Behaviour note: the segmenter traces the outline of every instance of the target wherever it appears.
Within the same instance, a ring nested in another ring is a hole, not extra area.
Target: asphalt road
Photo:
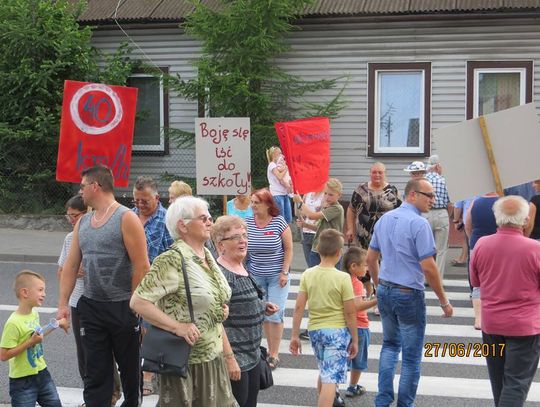
[[[490,407],[494,405],[490,398],[487,371],[481,360],[470,360],[462,363],[458,360],[445,359],[440,361],[424,358],[421,381],[416,406],[421,407],[469,406]],[[308,343],[304,342],[304,356],[294,357],[284,350],[281,355],[281,365],[275,372],[276,386],[260,393],[259,403],[267,407],[284,405],[301,406],[316,406],[315,380],[317,367]],[[452,301],[455,307],[460,309],[460,315],[449,320],[441,318],[438,311],[433,315],[428,316],[428,334],[425,342],[472,343],[479,343],[478,332],[471,328],[472,322],[470,304],[466,297],[468,288],[459,282],[446,289],[455,297]],[[47,282],[47,296],[44,304],[40,311],[42,324],[55,316],[55,312],[45,312],[49,308],[56,308],[58,295],[55,264],[10,262],[0,262],[2,276],[0,287],[0,324],[4,324],[17,301],[11,287],[15,274],[25,267],[44,274]],[[82,384],[78,374],[73,336],[57,330],[44,340],[45,358],[58,388],[80,389]],[[347,407],[371,406],[375,395],[378,364],[378,350],[382,341],[379,318],[370,313],[372,336],[372,345],[370,352],[369,367],[361,382],[368,388],[368,393],[357,399],[347,399]],[[0,406],[4,403],[9,403],[8,386],[8,363],[0,363]],[[526,403],[530,407],[540,407],[540,377],[538,374],[529,395],[538,401]],[[298,278],[296,274],[292,287],[286,312],[286,317],[292,317],[292,305],[296,295]],[[290,334],[290,326],[287,321],[283,345],[286,350]],[[454,270],[455,275],[449,274],[449,278],[462,278],[462,270]],[[436,300],[430,299],[428,294],[427,306],[436,306]],[[431,329],[435,335],[429,335]],[[151,405],[148,399],[145,405]]]

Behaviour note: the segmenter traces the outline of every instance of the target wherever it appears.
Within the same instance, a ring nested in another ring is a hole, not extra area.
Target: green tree
[[[343,88],[337,89],[333,98],[321,98],[321,103],[309,102],[305,97],[319,91],[337,88],[339,77],[327,80],[308,81],[286,72],[274,63],[275,59],[290,49],[286,41],[287,35],[297,27],[292,24],[295,17],[313,0],[222,0],[218,9],[212,9],[198,1],[194,1],[195,11],[187,17],[184,27],[186,32],[202,42],[202,55],[195,63],[199,76],[192,80],[183,80],[178,77],[169,79],[169,86],[184,97],[198,101],[201,107],[209,111],[211,117],[250,117],[252,136],[251,150],[253,183],[256,188],[266,184],[266,168],[265,149],[278,142],[273,126],[275,122],[302,117],[319,116],[335,117],[344,105],[342,94]],[[193,141],[193,135],[173,131],[172,137],[179,139],[182,145]]]
[[[78,26],[77,17],[82,10],[82,4],[75,5],[66,0],[45,1],[41,0],[1,0],[0,6],[0,212],[29,212],[58,211],[72,191],[68,184],[60,184],[55,181],[55,173],[64,80],[99,81],[114,84],[124,84],[133,66],[128,57],[130,50],[123,45],[116,54],[102,57],[105,61],[105,68],[100,70],[97,63],[101,55],[90,45],[91,28]]]

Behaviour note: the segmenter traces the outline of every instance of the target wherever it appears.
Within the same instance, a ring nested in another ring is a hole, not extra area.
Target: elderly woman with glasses
[[[186,405],[194,407],[234,407],[239,406],[232,393],[224,356],[230,355],[232,351],[222,324],[228,314],[228,304],[231,294],[231,290],[227,281],[205,244],[210,237],[212,218],[209,213],[207,201],[194,197],[181,197],[173,202],[166,214],[166,226],[175,241],[170,248],[155,259],[149,271],[135,291],[131,300],[132,309],[153,325],[185,338],[192,347],[189,359],[189,373],[187,378],[159,374],[159,407]],[[184,261],[189,281],[195,321],[191,324],[190,320],[182,269],[182,257]]]
[[[256,407],[260,384],[260,365],[261,361],[260,348],[264,315],[271,315],[278,310],[277,305],[263,302],[263,292],[247,271],[244,264],[247,252],[247,227],[245,221],[237,216],[222,216],[217,220],[212,229],[212,235],[219,254],[217,261],[232,290],[229,312],[229,318],[223,323],[233,352],[225,356],[234,396],[241,407]]]

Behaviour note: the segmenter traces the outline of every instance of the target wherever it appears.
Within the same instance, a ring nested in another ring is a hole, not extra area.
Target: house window
[[[161,75],[154,75],[150,73],[133,73],[128,80],[128,86],[137,87],[138,91],[135,127],[132,152],[141,152],[163,154],[168,153],[168,139],[165,134],[165,130],[168,126],[168,96],[164,89]],[[161,68],[163,73],[166,69]]]
[[[381,63],[379,64],[369,64],[368,91],[368,156],[429,156],[430,142],[431,72],[431,63]]]
[[[472,61],[467,63],[467,120],[480,116],[528,103],[532,102],[532,75],[533,65],[532,61]]]

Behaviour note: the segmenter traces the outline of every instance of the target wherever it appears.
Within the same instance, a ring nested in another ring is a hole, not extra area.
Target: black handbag
[[[260,365],[260,389],[262,390],[266,389],[274,385],[272,371],[267,361],[267,350],[264,346],[260,346],[260,352],[261,356]]]
[[[260,390],[264,390],[274,385],[273,380],[272,370],[269,365],[267,359],[268,355],[266,347],[260,345],[260,355],[261,359],[259,363],[260,377]],[[262,300],[264,299],[264,291],[253,278],[249,275],[248,277],[251,281],[253,286],[257,293],[259,299]]]
[[[191,347],[184,338],[164,330],[151,324],[143,338],[141,350],[141,362],[142,370],[156,373],[177,376],[186,378],[188,374],[188,361]],[[194,317],[193,308],[188,279],[183,256],[181,256],[181,265],[186,292],[191,323],[194,323]]]

